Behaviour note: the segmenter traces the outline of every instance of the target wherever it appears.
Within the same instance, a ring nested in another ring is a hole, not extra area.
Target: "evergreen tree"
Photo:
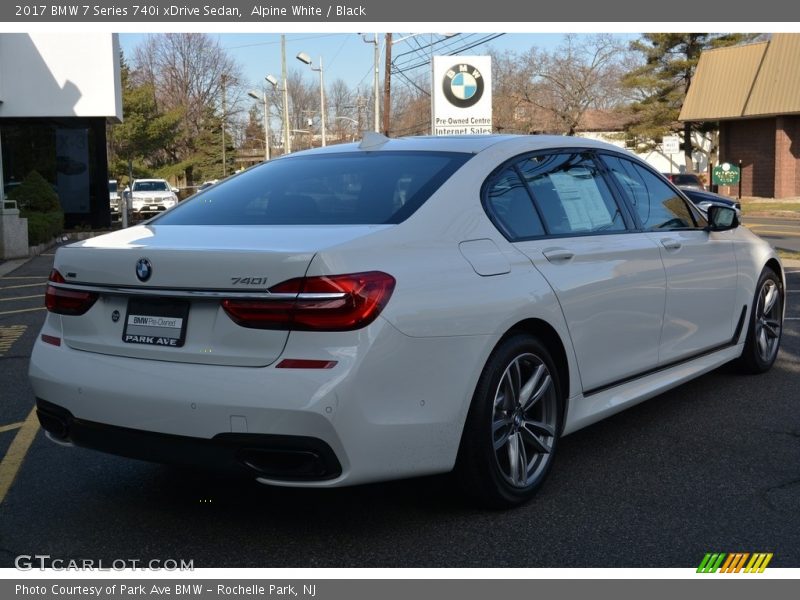
[[[148,176],[172,161],[169,149],[179,132],[183,115],[181,110],[160,111],[156,101],[155,91],[150,83],[134,84],[124,57],[121,57],[121,71],[123,114],[123,122],[109,127],[108,139],[109,151],[109,167],[112,179],[128,173],[128,161],[133,164],[134,177]]]
[[[685,162],[688,171],[693,171],[692,153],[693,149],[692,132],[708,132],[708,125],[700,123],[679,123],[678,117],[696,69],[701,54],[704,50],[735,45],[752,40],[756,34],[661,33],[648,33],[632,43],[630,48],[644,55],[645,63],[630,72],[622,81],[627,88],[634,90],[636,99],[632,105],[635,119],[627,128],[627,134],[638,140],[646,140],[642,145],[653,147],[666,135],[673,133],[682,133]]]

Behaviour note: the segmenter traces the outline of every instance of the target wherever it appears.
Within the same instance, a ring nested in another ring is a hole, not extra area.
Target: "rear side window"
[[[692,213],[684,199],[652,172],[629,160],[613,156],[603,155],[603,159],[622,190],[636,210],[645,229],[660,230],[696,228],[696,224]]]
[[[463,153],[417,152],[355,152],[327,155],[294,156],[273,161],[216,184],[152,221],[160,225],[236,225],[259,224],[267,225],[388,224],[400,223],[412,214],[459,168],[473,155]]]
[[[576,153],[565,153],[530,157],[517,165],[529,187],[544,220],[547,232],[552,235],[567,235],[622,231],[627,228],[618,206],[596,164],[591,157]]]
[[[507,168],[496,178],[487,191],[487,207],[495,218],[496,222],[509,239],[521,239],[544,235],[545,232],[525,185],[515,170],[511,168]]]

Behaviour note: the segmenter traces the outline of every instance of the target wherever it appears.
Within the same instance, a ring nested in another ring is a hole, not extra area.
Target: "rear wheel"
[[[515,335],[502,342],[495,350],[485,366],[474,395],[462,438],[457,467],[457,471],[464,490],[483,505],[498,508],[507,508],[523,503],[532,497],[541,485],[550,469],[560,432],[563,412],[557,371],[549,352],[537,339],[526,335]]]
[[[782,332],[784,294],[783,287],[779,278],[771,269],[765,268],[760,277],[756,289],[745,346],[739,362],[740,369],[746,372],[758,374],[768,371],[775,362],[779,349]]]

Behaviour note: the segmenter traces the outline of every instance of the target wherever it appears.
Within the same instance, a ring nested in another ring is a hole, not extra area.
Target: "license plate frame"
[[[122,336],[123,343],[179,348],[185,344],[190,304],[189,300],[182,300],[159,298],[132,298],[128,302]]]

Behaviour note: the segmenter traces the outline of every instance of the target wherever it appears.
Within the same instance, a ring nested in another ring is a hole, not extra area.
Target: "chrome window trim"
[[[280,301],[281,300],[333,300],[345,298],[347,293],[272,293],[266,290],[250,292],[242,292],[223,290],[169,289],[159,288],[148,288],[104,286],[89,284],[81,284],[48,282],[50,286],[60,289],[97,293],[105,295],[136,296],[166,297],[184,299],[251,299]]]

